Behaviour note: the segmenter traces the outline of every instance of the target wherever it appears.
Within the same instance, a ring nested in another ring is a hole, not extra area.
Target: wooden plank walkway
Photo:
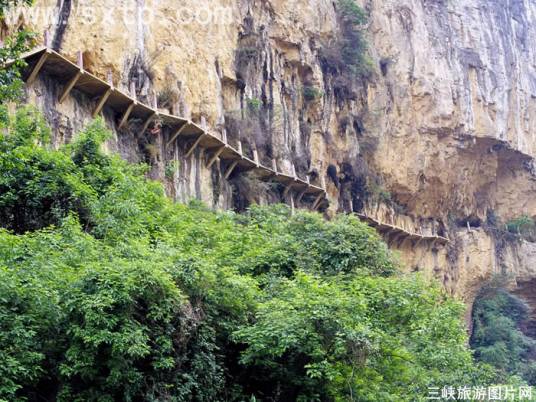
[[[434,244],[438,244],[445,245],[449,243],[450,239],[446,237],[437,235],[428,235],[421,233],[410,232],[406,229],[390,224],[382,222],[364,214],[360,213],[355,213],[359,218],[369,224],[370,226],[375,228],[381,235],[389,238],[392,237],[399,240],[400,238],[419,242],[425,241],[426,242],[431,242]]]
[[[40,73],[46,74],[65,85],[59,99],[60,103],[64,101],[72,90],[76,89],[97,102],[93,112],[94,116],[98,115],[105,106],[116,113],[119,128],[126,126],[130,120],[135,119],[143,121],[141,135],[149,128],[152,122],[156,120],[170,129],[171,134],[165,145],[169,146],[179,140],[187,146],[187,157],[191,156],[197,147],[204,148],[209,157],[208,168],[218,159],[226,162],[227,167],[224,173],[226,180],[235,171],[253,171],[262,179],[281,183],[285,188],[285,195],[291,194],[291,205],[309,195],[310,208],[315,210],[328,203],[327,195],[323,181],[320,186],[311,183],[308,177],[306,180],[297,177],[294,167],[292,173],[288,174],[278,171],[276,161],[272,160],[272,167],[263,166],[259,161],[258,154],[254,151],[253,159],[243,154],[241,144],[236,148],[227,143],[226,134],[218,135],[212,133],[202,124],[197,124],[188,119],[160,112],[157,105],[149,106],[138,101],[135,97],[135,92],[128,94],[114,87],[111,77],[107,82],[84,70],[82,56],[76,63],[46,46],[42,46],[21,56],[29,64],[24,76],[28,86],[32,84]]]

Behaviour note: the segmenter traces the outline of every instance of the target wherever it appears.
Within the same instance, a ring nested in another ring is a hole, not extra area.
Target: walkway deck
[[[369,216],[359,213],[355,213],[359,218],[369,224],[370,226],[375,228],[379,233],[390,238],[410,240],[418,242],[431,242],[435,244],[447,245],[450,241],[447,237],[436,235],[428,235],[421,233],[417,233],[411,232],[403,228],[390,224],[381,222]]]
[[[142,128],[143,134],[150,126],[153,121],[157,120],[170,129],[170,136],[166,143],[167,147],[176,141],[182,141],[187,147],[186,157],[189,157],[197,147],[204,148],[209,156],[207,166],[210,167],[218,158],[228,164],[223,176],[227,179],[235,171],[254,171],[260,178],[280,183],[285,187],[285,195],[291,193],[291,204],[300,202],[307,194],[310,201],[314,200],[311,205],[311,209],[315,210],[328,203],[326,189],[311,183],[296,176],[295,172],[288,174],[277,171],[275,160],[272,168],[264,166],[259,162],[258,154],[254,153],[253,158],[244,155],[239,144],[238,150],[227,143],[226,135],[221,136],[211,133],[208,129],[185,118],[164,113],[158,110],[156,105],[149,106],[140,102],[134,97],[114,87],[113,82],[107,82],[84,70],[82,61],[75,63],[48,47],[40,47],[22,56],[29,66],[23,77],[30,86],[41,72],[66,85],[60,97],[60,103],[66,98],[72,89],[77,89],[92,99],[96,99],[96,104],[93,115],[98,115],[104,107],[112,109],[116,113],[118,128],[126,126],[131,119],[137,119],[143,122]]]

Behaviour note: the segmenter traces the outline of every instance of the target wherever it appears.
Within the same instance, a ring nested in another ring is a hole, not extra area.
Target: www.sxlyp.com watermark
[[[450,401],[532,401],[533,389],[529,386],[522,386],[518,387],[506,386],[472,387],[465,386],[461,387],[446,386],[442,388],[438,387],[430,387],[427,400]]]
[[[126,5],[117,5],[110,7],[96,7],[78,2],[69,2],[70,5],[61,9],[57,7],[35,5],[31,7],[17,7],[9,11],[5,17],[8,24],[16,24],[20,21],[32,26],[61,25],[72,19],[81,24],[87,25],[100,24],[109,24],[114,25],[121,23],[126,26],[142,25],[154,27],[165,21],[183,25],[198,25],[202,26],[221,25],[233,24],[233,11],[231,7],[204,5],[183,6],[160,8],[157,3],[151,6],[135,4]]]

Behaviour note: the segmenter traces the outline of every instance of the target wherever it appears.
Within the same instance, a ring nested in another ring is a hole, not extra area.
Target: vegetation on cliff
[[[341,216],[329,223],[314,213],[301,212],[291,217],[287,206],[255,207],[243,215],[213,212],[198,204],[178,205],[165,198],[161,185],[144,179],[143,169],[101,152],[101,144],[108,134],[99,121],[92,125],[72,144],[55,151],[50,145],[48,129],[33,110],[22,107],[15,117],[1,112],[0,162],[0,282],[0,400],[110,401],[115,400],[301,400],[424,401],[429,387],[450,384],[482,384],[494,380],[492,371],[473,362],[461,317],[464,307],[418,277],[398,275],[395,261],[374,231],[353,217]]]
[[[523,377],[530,385],[536,385],[536,364],[533,359],[536,348],[536,341],[523,333],[521,329],[528,322],[530,309],[525,302],[503,289],[492,286],[488,286],[483,289],[476,301],[473,310],[473,332],[471,338],[471,346],[475,351],[476,359],[491,365],[496,368],[500,377],[505,381],[509,376],[514,374]]]

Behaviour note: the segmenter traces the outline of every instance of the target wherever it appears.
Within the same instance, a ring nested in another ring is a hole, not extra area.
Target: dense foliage
[[[533,360],[536,344],[533,339],[523,334],[520,328],[529,319],[529,307],[521,300],[503,289],[491,287],[484,289],[476,301],[473,312],[474,331],[471,340],[471,345],[475,350],[477,359],[487,363],[497,368],[505,380],[511,374],[521,375],[532,385],[536,385],[536,364]]]
[[[55,151],[49,143],[49,131],[34,111],[23,107],[14,117],[2,112],[0,143],[0,235],[0,368],[0,400],[125,401],[307,400],[424,401],[430,385],[485,383],[494,379],[490,370],[473,364],[461,318],[464,306],[444,296],[439,289],[417,277],[404,277],[396,272],[396,263],[375,232],[351,216],[342,216],[327,222],[318,214],[302,212],[292,216],[287,206],[253,207],[244,215],[212,212],[199,204],[175,205],[165,197],[161,186],[144,178],[143,169],[101,152],[101,142],[108,136],[100,121],[92,125],[72,144]]]

